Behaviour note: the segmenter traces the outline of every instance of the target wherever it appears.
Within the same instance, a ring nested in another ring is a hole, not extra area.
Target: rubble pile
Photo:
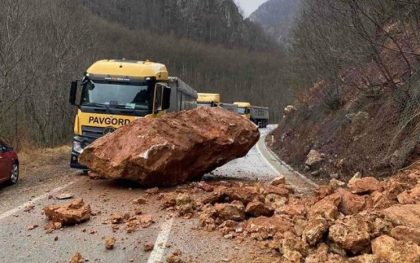
[[[53,204],[46,207],[43,210],[45,214],[49,221],[48,225],[46,227],[47,232],[52,232],[53,230],[62,228],[64,226],[69,226],[77,224],[82,223],[89,220],[91,216],[91,210],[90,206],[84,203],[83,199],[79,198],[67,203],[60,205]]]
[[[135,121],[131,124],[123,127],[112,133],[97,140],[86,148],[80,157],[80,162],[90,168],[91,171],[107,178],[132,180],[147,186],[175,185],[199,178],[218,167],[234,159],[244,156],[259,139],[259,131],[253,123],[238,115],[220,108],[207,108],[201,107],[193,110],[167,114],[159,118],[143,118]]]
[[[116,213],[111,215],[111,218],[105,222],[103,223],[107,224],[111,224],[113,232],[115,232],[120,229],[120,225],[124,224],[125,226],[124,230],[125,229],[127,233],[132,233],[140,229],[146,228],[150,227],[153,223],[155,223],[152,216],[147,214],[142,214],[138,212],[134,215],[130,215],[129,213],[122,214]]]
[[[397,263],[420,262],[420,197],[419,193],[420,181],[420,170],[405,171],[384,181],[369,177],[355,177],[348,184],[332,179],[328,185],[319,188],[314,195],[301,195],[296,193],[280,178],[271,183],[215,182],[202,182],[190,184],[193,189],[189,193],[201,193],[199,199],[189,196],[188,191],[166,194],[162,201],[162,208],[178,211],[181,217],[185,212],[198,216],[200,227],[209,231],[220,231],[226,239],[234,239],[240,242],[246,239],[254,239],[263,247],[282,257],[280,262],[386,262]]]

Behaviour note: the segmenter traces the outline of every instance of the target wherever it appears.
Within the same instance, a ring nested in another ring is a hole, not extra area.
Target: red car
[[[13,150],[13,148],[9,147],[0,137],[0,183],[7,182],[11,184],[16,184],[19,178],[19,163],[17,154]]]

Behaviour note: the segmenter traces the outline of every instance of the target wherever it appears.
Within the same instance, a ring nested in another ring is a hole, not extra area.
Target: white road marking
[[[77,181],[73,181],[61,186],[54,189],[49,192],[37,197],[33,198],[32,200],[25,203],[13,209],[7,211],[1,214],[0,215],[0,220],[2,220],[24,209],[29,206],[34,204],[39,201],[48,197],[49,195],[54,194],[70,186],[76,182]]]
[[[287,164],[278,158],[275,157],[273,153],[271,153],[269,149],[265,150],[283,166],[288,170],[298,176],[307,183],[316,188],[318,185],[314,182],[295,170]],[[274,165],[270,163],[270,161],[265,157],[260,148],[260,142],[258,142],[256,146],[257,150],[261,156],[263,160],[267,163],[270,168],[277,173],[281,173]],[[261,143],[264,143],[265,145],[265,135]]]
[[[162,262],[166,246],[167,241],[168,241],[172,226],[174,221],[174,217],[172,217],[164,222],[161,227],[161,230],[156,239],[153,250],[150,255],[148,259],[147,263],[151,263]]]

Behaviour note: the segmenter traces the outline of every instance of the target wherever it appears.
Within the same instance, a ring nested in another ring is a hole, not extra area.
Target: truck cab
[[[71,168],[88,169],[79,164],[78,159],[84,148],[95,140],[117,129],[122,126],[127,125],[139,118],[148,117],[156,117],[168,110],[174,110],[196,107],[197,92],[189,87],[179,87],[184,82],[169,76],[166,66],[162,64],[148,61],[110,60],[100,60],[89,67],[81,80],[72,82],[70,92],[70,104],[77,106],[77,112],[74,124],[74,136],[70,164]]]
[[[250,113],[251,103],[247,102],[234,102],[234,103],[237,107],[238,111],[237,113],[244,117],[248,119],[250,119]]]
[[[268,124],[269,120],[269,108],[265,107],[260,107],[251,105],[251,103],[247,102],[234,102],[234,103],[238,108],[238,114],[239,114],[255,123],[258,127],[262,128],[266,128]]]
[[[205,107],[218,107],[221,101],[221,95],[217,93],[198,93],[198,98],[197,100],[198,106]]]

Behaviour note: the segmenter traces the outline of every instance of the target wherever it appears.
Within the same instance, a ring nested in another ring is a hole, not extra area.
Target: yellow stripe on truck
[[[132,116],[117,115],[107,114],[101,114],[81,112],[80,109],[76,117],[75,126],[75,134],[81,135],[81,127],[84,126],[100,127],[104,128],[109,127],[118,128],[129,124],[136,119],[140,117]]]

